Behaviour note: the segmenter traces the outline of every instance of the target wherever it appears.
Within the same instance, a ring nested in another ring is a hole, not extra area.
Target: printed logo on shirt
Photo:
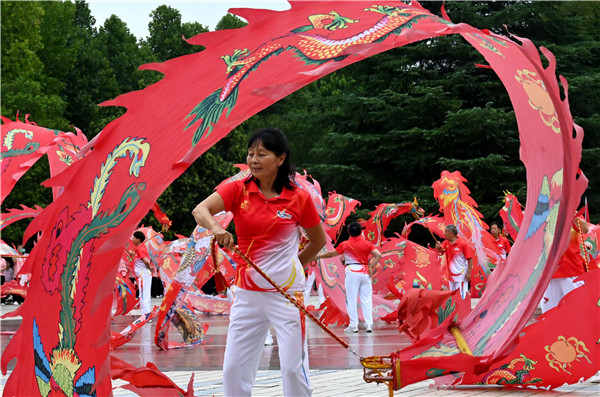
[[[277,212],[277,216],[283,219],[291,219],[292,217],[292,215],[286,212],[285,208],[284,210],[278,211]]]

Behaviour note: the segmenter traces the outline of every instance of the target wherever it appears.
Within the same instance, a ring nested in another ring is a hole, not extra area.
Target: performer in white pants
[[[147,248],[143,243],[145,239],[145,235],[140,231],[136,231],[133,235],[132,241],[135,249],[127,251],[134,263],[134,270],[138,283],[140,308],[143,316],[147,317],[152,310],[151,303],[151,287],[152,281],[151,264]]]
[[[358,315],[357,298],[360,297],[362,311],[365,322],[366,332],[372,332],[373,328],[372,303],[372,285],[370,275],[381,257],[381,253],[373,244],[361,237],[362,229],[360,223],[354,222],[347,226],[351,238],[339,244],[333,251],[317,255],[317,259],[333,257],[339,255],[344,255],[346,268],[345,275],[346,303],[350,324],[344,331],[348,333],[357,333],[359,324]]]
[[[446,261],[450,276],[449,287],[451,291],[459,290],[462,299],[465,299],[469,291],[469,284],[471,279],[472,263],[475,252],[463,239],[458,236],[458,228],[454,225],[447,225],[444,231],[444,235],[446,239],[443,243],[436,242],[436,247],[439,253],[445,255]]]
[[[251,174],[244,178],[231,178],[222,183],[215,192],[198,205],[192,212],[197,223],[211,230],[221,246],[232,247],[234,239],[212,216],[223,210],[232,212],[240,251],[256,263],[278,285],[302,302],[305,280],[303,266],[311,260],[325,244],[326,236],[319,216],[309,194],[296,186],[293,180],[294,172],[290,165],[289,148],[283,132],[273,128],[265,128],[255,132],[249,139],[247,161]],[[268,329],[272,325],[277,337],[285,396],[312,396],[312,388],[308,375],[308,358],[303,315],[266,280],[239,257],[224,360],[223,386],[225,396],[250,396],[255,378]],[[300,228],[304,229],[310,241],[299,254]]]

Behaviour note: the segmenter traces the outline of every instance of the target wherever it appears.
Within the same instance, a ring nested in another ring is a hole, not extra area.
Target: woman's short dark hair
[[[144,242],[145,238],[145,237],[144,233],[138,230],[133,233],[133,237],[137,238],[138,239],[142,242]]]
[[[290,189],[294,189],[295,187],[294,179],[295,171],[291,164],[290,152],[288,143],[286,138],[282,131],[276,128],[269,127],[256,130],[250,137],[248,143],[248,149],[260,143],[268,150],[273,152],[278,156],[285,154],[285,158],[281,166],[279,166],[276,178],[273,187],[277,193],[281,193],[284,187]]]

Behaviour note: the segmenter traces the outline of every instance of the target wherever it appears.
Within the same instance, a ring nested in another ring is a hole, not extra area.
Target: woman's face
[[[253,176],[260,180],[265,180],[276,177],[279,166],[282,164],[285,158],[285,154],[278,156],[272,151],[266,149],[260,140],[248,149],[247,156],[247,163]]]

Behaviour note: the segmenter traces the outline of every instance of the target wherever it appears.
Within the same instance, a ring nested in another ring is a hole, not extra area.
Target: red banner
[[[480,374],[469,372],[452,384],[496,384],[505,386],[522,387],[555,388],[567,384],[574,384],[594,376],[600,369],[600,305],[600,269],[582,274],[577,280],[583,280],[585,284],[566,295],[557,306],[538,317],[536,321],[524,328],[517,344],[511,354],[491,364],[490,370]]]
[[[54,130],[38,126],[26,118],[25,122],[13,121],[1,115],[2,124],[1,128],[0,165],[1,184],[0,189],[0,203],[10,193],[17,182],[43,155],[47,153],[51,172],[51,176],[57,175],[78,159],[76,155],[80,147],[87,143],[87,139],[78,128],[76,134]],[[52,191],[55,199],[60,193],[62,186],[55,186]]]
[[[323,223],[324,228],[329,237],[332,241],[336,242],[340,231],[347,217],[354,211],[356,207],[360,205],[359,201],[353,199],[334,192],[330,192],[326,207],[325,214],[326,217]]]
[[[417,207],[416,202],[407,202],[409,203],[388,204],[384,203],[379,205],[376,209],[368,214],[371,216],[368,221],[362,220],[358,222],[364,227],[363,235],[366,239],[375,245],[379,246],[385,238],[383,233],[387,228],[391,220],[403,214],[410,213],[417,214],[418,207]]]
[[[506,231],[511,237],[515,241],[520,229],[521,224],[523,220],[523,209],[516,196],[513,195],[507,192],[504,199],[504,205],[500,211],[499,214],[503,221],[504,227]]]

